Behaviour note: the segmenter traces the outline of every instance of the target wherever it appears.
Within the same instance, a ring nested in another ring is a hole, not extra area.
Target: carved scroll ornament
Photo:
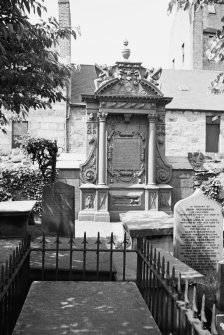
[[[163,156],[160,150],[158,142],[156,144],[156,180],[158,184],[167,184],[171,180],[172,174],[172,167],[166,160]]]
[[[95,183],[96,181],[97,174],[96,162],[96,146],[97,142],[95,138],[92,138],[92,140],[90,143],[92,146],[88,157],[85,163],[83,163],[80,167],[80,178],[83,183]]]

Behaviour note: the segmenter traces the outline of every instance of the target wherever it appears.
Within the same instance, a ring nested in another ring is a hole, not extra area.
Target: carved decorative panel
[[[133,196],[123,195],[121,196],[112,196],[111,198],[111,202],[113,206],[128,206],[133,207],[142,205],[141,204],[141,196]]]
[[[161,151],[159,147],[158,142],[156,142],[156,180],[158,184],[167,184],[171,180],[172,174],[172,167],[166,160]]]
[[[110,183],[116,182],[135,183],[143,183],[143,173],[145,170],[145,138],[143,134],[138,131],[134,131],[130,132],[126,131],[122,132],[117,130],[112,130],[108,137],[108,173],[110,176]]]
[[[92,146],[88,157],[85,163],[80,166],[80,178],[83,183],[95,183],[96,181],[97,174],[96,159],[96,146],[97,142],[95,138],[93,137],[90,142],[89,144],[93,145]]]

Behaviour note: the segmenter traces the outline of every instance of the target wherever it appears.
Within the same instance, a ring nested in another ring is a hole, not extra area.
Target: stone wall
[[[45,138],[51,140],[57,140],[58,147],[65,149],[66,147],[66,102],[61,102],[54,105],[52,109],[46,109],[30,110],[29,114],[26,119],[28,122],[28,131],[31,136]],[[0,130],[0,153],[2,152],[6,154],[10,154],[12,147],[12,124],[10,121],[7,127],[7,134],[3,134]]]
[[[170,184],[173,188],[172,193],[172,203],[171,208],[173,211],[174,206],[176,202],[189,196],[193,193],[193,182],[194,172],[195,171],[191,170],[177,169],[179,170],[173,170],[172,174],[172,178]]]
[[[166,156],[183,156],[187,157],[188,152],[193,152],[198,151],[205,152],[205,144],[206,138],[205,130],[206,124],[205,113],[201,112],[183,111],[167,111],[166,116]]]
[[[70,110],[70,114],[68,122],[67,145],[67,151],[71,153],[81,154],[85,154],[86,152],[86,132],[87,134],[86,123],[87,120],[86,115],[86,111],[85,106],[72,106]]]

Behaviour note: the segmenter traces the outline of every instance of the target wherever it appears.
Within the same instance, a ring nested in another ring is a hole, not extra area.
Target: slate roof
[[[210,83],[216,78],[220,71],[200,70],[169,70],[163,69],[163,71],[160,80],[161,86],[160,88],[164,95],[168,97],[173,97],[173,100],[167,105],[167,109],[201,110],[216,111],[224,111],[224,94],[220,94],[216,95],[211,93],[208,88]],[[81,68],[80,72],[75,72],[72,77],[72,90],[71,103],[81,103],[81,94],[93,94],[95,89],[94,84],[94,80],[97,77],[94,65],[81,65]]]

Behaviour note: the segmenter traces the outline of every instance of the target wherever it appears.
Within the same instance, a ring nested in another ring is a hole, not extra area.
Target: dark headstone
[[[75,189],[73,186],[60,182],[55,182],[55,183],[47,185],[43,188],[42,207],[43,207],[42,226],[45,232],[53,233],[57,233],[62,236],[66,236],[74,233],[75,221]]]

